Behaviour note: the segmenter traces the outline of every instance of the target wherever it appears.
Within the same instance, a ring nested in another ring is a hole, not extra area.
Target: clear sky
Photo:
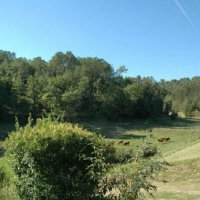
[[[124,64],[128,69],[127,75],[134,76],[138,75],[145,76],[152,76],[157,80],[164,79],[168,80],[173,79],[178,79],[182,77],[190,77],[200,75],[200,0],[1,0],[0,5],[0,49],[15,52],[18,57],[22,57],[31,58],[39,56],[48,61],[57,51],[72,51],[76,57],[95,57],[102,58],[111,64],[115,69]]]

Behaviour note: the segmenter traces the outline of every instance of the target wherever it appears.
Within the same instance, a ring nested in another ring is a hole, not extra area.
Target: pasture
[[[85,128],[92,131],[102,134],[110,141],[115,142],[116,147],[123,150],[135,149],[141,144],[145,142],[145,141],[149,143],[154,144],[160,149],[163,156],[166,156],[176,152],[200,141],[200,119],[194,119],[182,119],[175,121],[162,121],[154,122],[150,121],[147,125],[146,121],[119,122],[97,121],[87,122],[80,124]],[[170,138],[170,141],[166,142],[158,142],[158,139],[163,137]],[[118,142],[123,140],[125,142],[131,142],[127,145],[118,144]]]
[[[80,123],[81,126],[91,131],[94,131],[105,136],[106,140],[113,142],[119,152],[126,152],[130,150],[134,150],[146,142],[153,145],[156,145],[161,153],[161,158],[168,162],[168,165],[160,172],[159,177],[161,180],[165,180],[165,183],[161,182],[156,182],[158,189],[155,194],[155,199],[173,199],[177,200],[196,199],[200,199],[200,194],[199,190],[200,186],[200,171],[198,170],[200,167],[200,128],[199,130],[200,123],[200,119],[181,119],[183,120],[161,122],[143,121],[120,122],[96,121],[89,121]],[[14,125],[8,124],[0,123],[0,151],[1,155],[0,162],[1,166],[3,163],[3,152],[1,144],[4,139],[10,131],[14,130]],[[157,138],[170,138],[170,141],[159,142]],[[150,197],[146,198],[150,200]]]
[[[98,121],[84,124],[84,126],[89,128],[91,130],[104,134],[109,141],[113,141],[119,151],[127,151],[132,149],[136,149],[145,142],[156,145],[160,151],[163,160],[170,164],[165,167],[159,175],[159,179],[165,182],[154,182],[157,187],[157,191],[154,195],[157,200],[186,200],[190,199],[199,200],[200,196],[199,187],[200,189],[200,170],[199,172],[200,164],[200,119],[182,119],[170,122],[152,123],[152,122],[147,125],[141,121],[125,122],[121,123],[103,122]],[[164,137],[169,137],[171,141],[158,142],[158,138],[162,138]],[[130,142],[130,145],[123,145],[121,141],[126,142]],[[153,199],[149,195],[146,199]]]

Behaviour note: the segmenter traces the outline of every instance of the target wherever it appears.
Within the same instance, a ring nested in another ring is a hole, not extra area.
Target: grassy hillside
[[[158,191],[155,195],[156,199],[162,199],[189,200],[187,199],[199,200],[200,198],[200,170],[199,172],[200,164],[200,153],[199,155],[200,142],[196,144],[186,148],[171,155],[165,158],[168,162],[169,160],[170,165],[160,174],[160,178],[162,178],[167,182],[163,183],[159,183],[158,186]]]
[[[170,162],[182,161],[192,159],[200,159],[200,142],[199,142],[195,144],[185,148],[171,155],[166,157],[166,160]]]

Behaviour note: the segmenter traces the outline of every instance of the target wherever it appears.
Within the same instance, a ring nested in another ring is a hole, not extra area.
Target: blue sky
[[[124,64],[128,69],[127,75],[132,76],[140,75],[143,76],[152,76],[157,80],[164,79],[168,80],[196,76],[200,75],[200,0],[16,0],[1,0],[0,9],[0,49],[12,51],[16,53],[18,57],[22,57],[31,58],[39,56],[48,61],[57,51],[72,51],[75,56],[84,57],[97,57],[102,58],[111,64],[115,69]]]

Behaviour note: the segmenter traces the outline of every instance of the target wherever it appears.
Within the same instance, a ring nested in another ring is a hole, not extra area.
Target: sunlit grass
[[[165,180],[167,182],[163,183],[157,183],[158,187],[158,191],[155,195],[156,199],[188,199],[199,199],[200,195],[200,170],[199,172],[200,164],[200,159],[188,159],[190,160],[185,160],[171,163],[171,166],[169,166],[164,170],[160,173],[159,177]]]

